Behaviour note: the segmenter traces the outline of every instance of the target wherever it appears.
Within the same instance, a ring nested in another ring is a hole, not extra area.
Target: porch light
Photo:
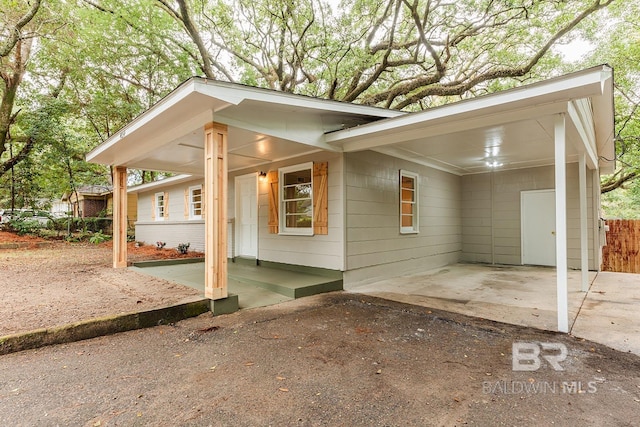
[[[259,178],[260,182],[266,182],[267,177],[267,173],[263,171],[260,171],[259,174]]]

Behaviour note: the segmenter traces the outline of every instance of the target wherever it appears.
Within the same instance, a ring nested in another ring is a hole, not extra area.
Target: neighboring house
[[[134,226],[137,220],[138,210],[138,199],[137,194],[133,193],[128,195],[127,200],[127,214],[126,212],[128,228],[133,229]],[[106,195],[106,210],[105,212],[107,217],[112,217],[113,213],[113,191],[109,191]]]
[[[558,330],[567,331],[566,309],[567,268],[582,268],[585,282],[587,269],[599,270],[601,252],[599,175],[614,171],[612,70],[605,65],[534,84],[414,113],[407,113],[313,98],[198,78],[191,78],[88,155],[89,161],[112,165],[116,171],[115,223],[124,224],[123,203],[126,186],[126,168],[169,171],[182,175],[130,189],[139,199],[136,239],[152,242],[163,240],[171,247],[186,241],[206,252],[205,294],[213,300],[226,297],[226,261],[232,255],[273,262],[343,271],[344,287],[459,262],[548,265],[558,268]],[[116,237],[114,247],[114,267],[126,266],[126,246]]]
[[[58,218],[67,217],[71,212],[71,206],[68,200],[55,200],[51,202],[51,208],[50,210],[51,214],[54,218]]]
[[[111,188],[107,186],[97,185],[85,185],[77,188],[76,191],[63,195],[62,202],[68,202],[71,206],[72,217],[83,218],[96,217],[100,214],[106,213],[107,201],[107,194],[111,192]]]
[[[72,217],[79,218],[110,217],[113,213],[113,192],[111,186],[99,185],[85,185],[77,188],[75,192],[63,195],[62,201],[58,204],[70,206],[67,211],[72,213]],[[132,194],[128,196],[128,204],[127,219],[130,227],[133,227],[137,218],[137,194]]]

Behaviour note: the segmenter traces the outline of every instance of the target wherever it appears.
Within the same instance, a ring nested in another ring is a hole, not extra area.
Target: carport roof
[[[613,71],[607,64],[556,78],[395,118],[388,119],[333,133],[326,136],[326,143],[340,147],[344,152],[373,150],[461,175],[487,171],[496,166],[513,169],[554,164],[554,117],[561,113],[567,114],[567,162],[577,162],[579,154],[586,153],[589,168],[600,168],[601,173],[612,173],[615,166],[613,87]]]
[[[198,176],[203,175],[203,125],[212,122],[226,124],[229,129],[229,170],[246,169],[323,150],[342,152],[373,150],[461,175],[485,172],[497,166],[508,170],[554,164],[554,118],[563,112],[567,118],[567,161],[574,162],[584,152],[589,168],[600,168],[601,173],[612,173],[615,166],[613,111],[613,71],[609,66],[604,65],[533,84],[414,113],[409,113],[321,99],[194,77],[183,84],[87,155],[88,161],[139,169],[167,171]]]

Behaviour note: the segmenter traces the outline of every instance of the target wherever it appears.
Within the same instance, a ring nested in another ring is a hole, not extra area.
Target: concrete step
[[[229,268],[229,278],[240,282],[249,284],[292,298],[299,298],[320,293],[335,291],[343,289],[343,280],[313,274],[297,272],[274,268],[266,268],[258,266],[253,266],[244,264],[238,268]]]

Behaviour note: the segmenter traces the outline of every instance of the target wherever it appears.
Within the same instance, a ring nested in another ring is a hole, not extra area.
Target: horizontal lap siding
[[[166,248],[175,248],[182,243],[190,243],[189,251],[193,251],[204,252],[204,221],[165,221],[163,222],[138,222],[136,225],[136,241],[143,242],[149,245],[155,245],[155,242],[161,241],[166,243]]]
[[[341,154],[325,152],[264,166],[264,170],[274,171],[280,168],[310,162],[321,162],[328,161],[328,235],[300,236],[270,234],[268,227],[268,217],[269,207],[267,183],[259,183],[259,259],[267,261],[337,270],[343,270],[344,239],[342,211],[343,200],[342,181],[342,159]]]
[[[463,247],[462,260],[470,262],[482,262],[504,264],[521,264],[521,217],[520,208],[521,192],[531,190],[555,189],[554,166],[498,172],[483,174],[462,176],[462,233]],[[567,164],[567,206],[568,262],[570,268],[580,268],[579,184],[577,164]],[[589,252],[589,263],[591,270],[597,267],[593,261],[593,198],[592,171],[588,171],[587,180],[587,197]]]
[[[191,220],[185,219],[185,203],[184,190],[189,187],[202,184],[202,179],[166,187],[138,194],[138,220],[135,225],[136,241],[154,245],[158,241],[166,242],[166,248],[174,248],[183,243],[190,243],[189,250],[204,252],[204,220]],[[167,207],[169,212],[168,220],[156,221],[152,220],[152,200],[158,192],[169,193],[169,202]]]
[[[346,194],[347,214],[346,218],[347,260],[346,286],[373,280],[405,274],[426,268],[439,266],[458,261],[461,247],[460,177],[374,152],[360,152],[346,154]],[[399,173],[401,169],[419,174],[419,234],[401,234],[399,222]]]

